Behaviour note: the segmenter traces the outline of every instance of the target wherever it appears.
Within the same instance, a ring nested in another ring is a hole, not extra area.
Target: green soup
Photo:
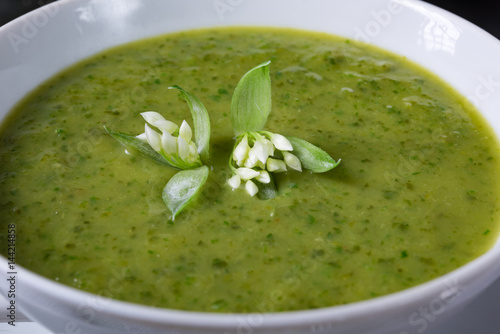
[[[175,33],[111,49],[77,64],[43,84],[16,107],[0,133],[0,214],[2,239],[6,245],[8,223],[16,226],[16,257],[19,264],[66,285],[122,300],[167,308],[215,312],[243,312],[299,310],[343,304],[376,297],[411,287],[453,270],[489,250],[499,234],[498,213],[499,148],[492,131],[465,99],[431,74],[400,57],[375,48],[323,34],[274,29],[234,28]],[[232,190],[225,181],[232,175],[227,164],[234,141],[229,115],[232,92],[242,75],[254,66],[271,59],[273,109],[265,129],[281,134],[297,136],[312,142],[343,162],[336,168],[324,174],[290,172],[278,174],[279,197],[265,201],[250,197],[243,189]],[[131,134],[143,133],[145,124],[139,112],[154,110],[178,124],[192,120],[187,105],[176,91],[167,89],[175,83],[197,96],[207,107],[212,122],[210,179],[198,199],[173,220],[161,197],[162,188],[176,171],[128,151],[104,131],[103,126]]]

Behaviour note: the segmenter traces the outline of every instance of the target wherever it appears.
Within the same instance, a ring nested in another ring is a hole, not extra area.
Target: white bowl
[[[402,0],[313,0],[192,0],[188,1],[172,0],[155,1],[149,0],[62,0],[34,11],[0,28],[0,120],[28,92],[57,72],[77,61],[109,47],[146,37],[193,28],[236,25],[283,26],[331,33],[368,42],[405,56],[436,73],[476,104],[496,133],[500,135],[500,62],[500,42],[474,25],[449,13],[420,1]],[[116,301],[70,288],[44,278],[16,265],[17,285],[16,305],[29,316],[57,333],[337,333],[419,333],[448,316],[475,296],[500,276],[500,240],[489,252],[464,266],[444,276],[413,288],[383,297],[342,306],[295,312],[254,314],[211,314],[160,309]],[[4,276],[8,270],[7,259],[0,257],[0,267]],[[1,291],[5,294],[8,289],[2,276]],[[111,276],[109,290],[115,281]]]

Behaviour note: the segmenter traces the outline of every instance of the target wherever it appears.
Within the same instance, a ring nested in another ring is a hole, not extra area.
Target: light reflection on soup
[[[123,300],[162,307],[215,312],[238,312],[298,310],[343,304],[379,296],[414,286],[457,268],[488,250],[498,236],[498,145],[491,130],[465,100],[432,75],[396,55],[328,35],[277,29],[235,28],[177,33],[115,48],[84,61],[55,76],[20,103],[4,125],[0,138],[0,214],[2,238],[6,238],[8,224],[17,224],[17,262],[38,273],[71,286]],[[340,166],[324,174],[289,172],[278,176],[280,196],[263,202],[246,194],[244,190],[234,191],[225,183],[230,174],[227,162],[234,142],[229,116],[232,92],[242,75],[255,65],[271,59],[273,109],[266,128],[273,132],[301,137],[325,149],[334,159],[343,158]],[[173,221],[161,198],[161,190],[175,171],[126,150],[103,130],[103,125],[131,134],[142,134],[144,123],[139,113],[153,109],[178,124],[192,118],[183,99],[167,87],[176,84],[195,94],[208,108],[212,125],[212,172],[202,195]]]

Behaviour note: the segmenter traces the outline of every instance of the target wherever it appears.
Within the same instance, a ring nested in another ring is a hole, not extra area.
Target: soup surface
[[[488,250],[498,237],[499,149],[493,133],[466,101],[434,76],[402,58],[371,47],[327,35],[279,29],[235,28],[176,33],[122,46],[94,56],[53,77],[22,101],[4,124],[0,136],[0,215],[2,239],[6,240],[7,224],[16,224],[16,262],[40,274],[73,287],[122,300],[161,307],[214,312],[238,312],[299,310],[349,303],[391,293],[422,283],[459,267]],[[254,66],[271,59],[273,110],[265,128],[272,132],[301,137],[317,145],[342,162],[337,168],[323,174],[288,172],[278,176],[280,196],[264,201],[249,196],[242,188],[234,191],[225,183],[231,173],[227,162],[234,142],[229,115],[232,92],[242,75]],[[178,92],[167,88],[176,84],[196,95],[207,107],[212,122],[210,179],[198,199],[173,220],[161,197],[162,189],[176,171],[128,151],[104,131],[103,126],[126,133],[141,134],[145,124],[139,112],[155,110],[179,125],[184,118],[191,123],[190,111]]]

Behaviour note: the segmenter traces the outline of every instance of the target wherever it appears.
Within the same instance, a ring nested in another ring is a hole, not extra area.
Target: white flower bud
[[[198,156],[197,147],[195,143],[191,141],[189,144],[189,154],[190,156],[194,156],[196,157]]]
[[[188,163],[192,163],[198,160],[199,154],[198,156],[197,148],[195,143],[191,141],[189,144],[189,152]]]
[[[266,154],[267,149],[259,142],[257,141],[251,149],[249,153],[249,157],[252,157],[252,160],[256,160],[255,163],[258,161],[265,162],[269,156],[270,155]]]
[[[147,123],[151,124],[149,125],[158,126],[155,124],[159,121],[165,121],[165,118],[160,114],[156,112],[152,111],[149,111],[141,113],[141,115]]]
[[[255,141],[253,148],[249,151],[253,151],[258,160],[264,163],[266,162],[268,157],[272,154],[274,153],[274,148],[271,142],[259,134],[255,132],[256,143]]]
[[[241,179],[239,175],[235,174],[227,181],[230,186],[234,189],[238,188],[239,187],[241,183]]]
[[[270,158],[267,161],[267,170],[270,172],[283,172],[287,170],[286,167],[286,165],[284,161]]]
[[[165,153],[168,154],[173,154],[177,152],[177,138],[173,136],[167,132],[163,132],[161,139],[162,147]]]
[[[249,150],[248,158],[245,160],[244,165],[244,166],[248,168],[254,168],[259,161],[256,152],[253,148]]]
[[[270,181],[270,176],[268,172],[264,170],[263,170],[259,172],[261,174],[255,178],[258,182],[265,184],[269,183]]]
[[[177,148],[178,152],[177,152],[182,161],[187,161],[189,154],[189,147],[188,143],[184,138],[179,136],[178,138],[177,136]]]
[[[289,140],[285,137],[279,134],[274,134],[274,133],[270,136],[272,142],[277,149],[283,151],[292,151],[293,147]]]
[[[188,144],[191,140],[192,136],[192,131],[188,123],[184,120],[181,125],[179,131],[179,137],[183,138]]]
[[[246,182],[245,187],[246,191],[253,197],[258,191],[258,187],[250,180]]]
[[[301,163],[299,159],[293,154],[288,152],[282,152],[284,157],[284,162],[291,168],[300,172],[302,171]]]
[[[145,133],[147,141],[149,144],[155,151],[160,152],[161,148],[161,137],[157,132],[153,130],[146,124],[145,125]]]
[[[259,172],[249,168],[239,168],[235,170],[235,173],[240,176],[241,179],[245,181],[251,179],[260,175],[260,173]]]
[[[250,150],[250,148],[248,144],[248,139],[246,133],[240,142],[235,148],[233,152],[233,160],[237,162],[239,163],[237,164],[243,164],[246,158],[247,159],[248,158],[248,154]]]
[[[155,126],[163,132],[167,132],[170,134],[174,133],[175,131],[179,129],[179,127],[174,123],[170,121],[166,120],[158,120],[160,121],[156,121],[153,125]]]
[[[143,133],[135,137],[142,141],[147,143],[147,137],[146,133]]]
[[[265,146],[267,147],[268,152],[268,156],[270,156],[274,155],[275,147],[270,140],[266,139],[264,139]]]

